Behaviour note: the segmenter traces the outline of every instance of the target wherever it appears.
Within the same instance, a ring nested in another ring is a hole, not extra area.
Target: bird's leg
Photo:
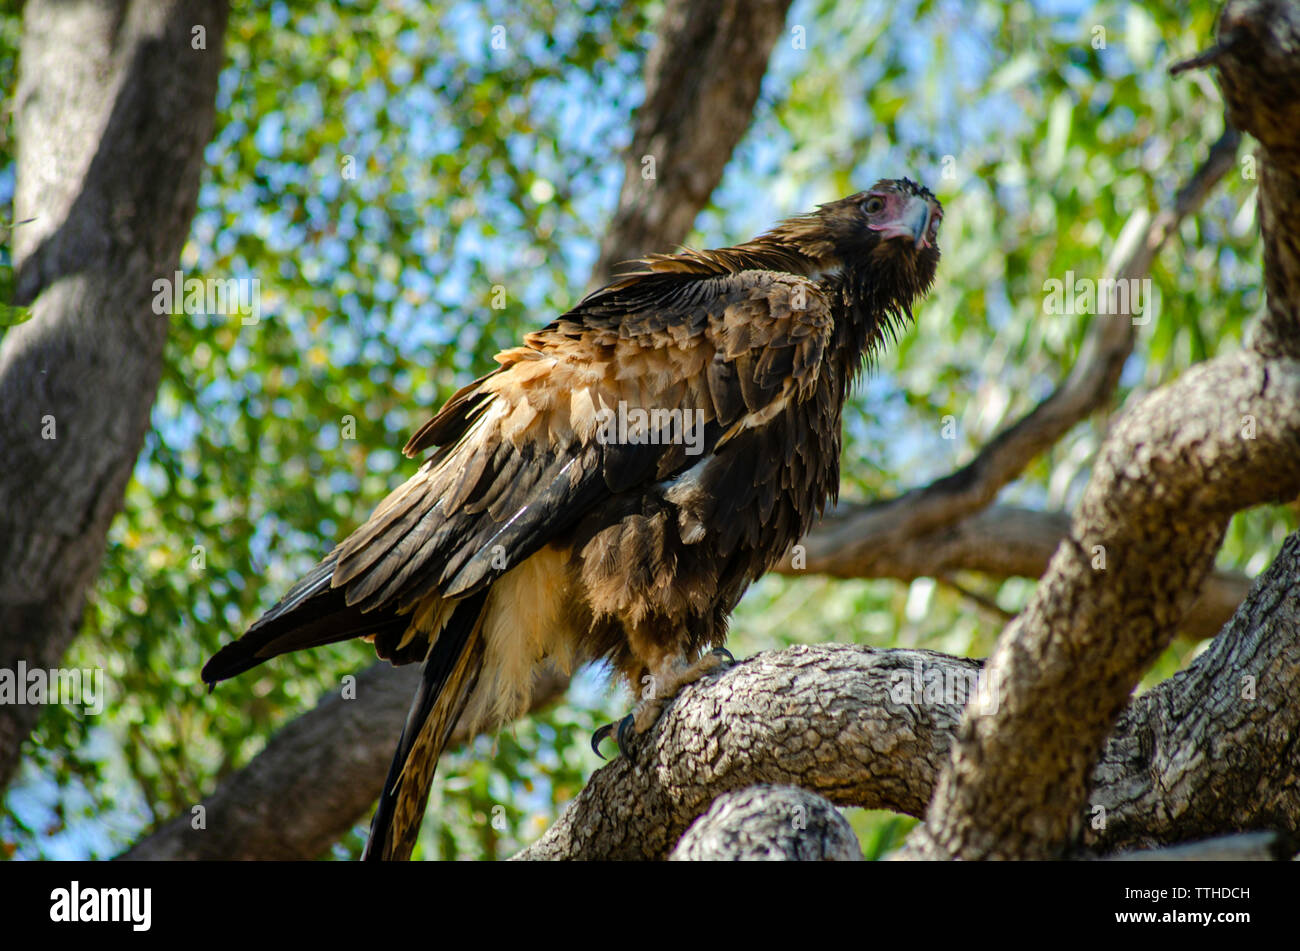
[[[677,695],[680,690],[721,666],[734,664],[734,657],[724,648],[718,648],[705,654],[693,663],[686,663],[678,657],[643,678],[644,687],[640,701],[632,714],[632,727],[638,735],[643,733],[656,722],[665,704]]]
[[[717,669],[734,664],[734,657],[724,648],[719,647],[705,654],[693,663],[687,662],[679,656],[666,658],[642,678],[642,696],[633,712],[616,725],[609,724],[594,732],[591,747],[600,755],[598,748],[600,742],[616,730],[616,737],[620,753],[626,757],[625,739],[629,728],[636,735],[642,734],[656,722],[667,702],[674,698],[681,689]]]

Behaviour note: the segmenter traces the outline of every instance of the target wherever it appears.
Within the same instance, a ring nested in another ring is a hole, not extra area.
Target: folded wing
[[[722,273],[672,267],[666,257],[592,295],[552,324],[496,357],[501,367],[461,389],[405,446],[408,456],[435,449],[416,474],[389,495],[373,514],[241,638],[218,653],[203,670],[206,682],[224,679],[281,653],[357,636],[372,637],[379,655],[398,663],[423,660],[460,600],[475,596],[549,542],[562,538],[588,512],[608,499],[677,478],[748,430],[761,426],[792,400],[811,399],[832,331],[828,302],[810,280],[765,270]],[[749,494],[771,495],[782,466],[774,464],[768,474],[747,471]],[[704,426],[689,442],[682,436],[687,420]]]

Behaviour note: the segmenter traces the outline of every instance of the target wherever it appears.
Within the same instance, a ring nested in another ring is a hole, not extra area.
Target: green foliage
[[[457,387],[491,366],[490,356],[580,297],[614,201],[657,8],[629,3],[258,2],[234,11],[198,213],[180,264],[186,277],[258,278],[261,318],[175,315],[154,420],[69,663],[104,667],[111,692],[105,714],[92,719],[58,708],[42,718],[0,829],[0,846],[19,855],[113,855],[155,823],[186,810],[286,723],[374,657],[364,644],[341,645],[278,659],[205,695],[200,667],[415,468],[398,453],[406,435]],[[1205,76],[1170,79],[1164,69],[1210,37],[1216,5],[993,2],[838,3],[799,0],[775,54],[754,123],[690,243],[710,247],[756,234],[778,217],[904,173],[932,185],[946,204],[939,283],[913,328],[885,355],[848,410],[843,496],[866,499],[920,484],[967,461],[993,433],[1039,401],[1068,371],[1093,320],[1115,318],[1045,314],[1043,280],[1099,276],[1128,217],[1167,201],[1221,131],[1221,99]],[[443,760],[417,857],[502,858],[536,838],[595,767],[586,737],[628,704],[589,673],[557,707]],[[1160,302],[1121,381],[1121,402],[1234,345],[1261,298],[1252,180],[1233,174],[1179,231],[1151,274]],[[732,648],[739,655],[803,641],[919,646],[975,656],[988,652],[1002,621],[944,584],[764,578],[737,611]],[[1068,510],[1078,499],[1105,427],[1104,418],[1078,426],[1003,495],[1008,502]],[[1251,512],[1233,522],[1220,562],[1257,572],[1295,524],[1291,512]],[[853,810],[852,819],[871,858],[897,847],[912,820]],[[961,579],[1009,612],[1023,606],[1032,583]],[[9,212],[13,172],[8,122],[0,127],[0,218]],[[17,20],[0,18],[0,75],[13,57]],[[1195,645],[1177,644],[1156,668],[1161,677],[1178,668]],[[359,827],[330,853],[355,857],[365,840]]]

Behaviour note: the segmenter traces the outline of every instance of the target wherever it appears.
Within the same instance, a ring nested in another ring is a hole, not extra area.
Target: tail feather
[[[412,853],[429,795],[437,761],[476,684],[482,664],[484,645],[481,634],[483,609],[488,593],[483,591],[460,601],[424,661],[421,683],[412,704],[375,813],[363,860],[407,860]]]
[[[202,670],[202,679],[210,685],[237,675],[283,653],[324,645],[365,635],[404,631],[409,619],[390,612],[365,614],[359,608],[346,606],[342,589],[330,587],[337,555],[331,554],[289,590],[281,600],[247,630],[242,637],[224,647],[209,660]]]

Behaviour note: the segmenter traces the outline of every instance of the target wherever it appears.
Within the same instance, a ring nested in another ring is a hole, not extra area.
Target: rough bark
[[[921,816],[948,751],[961,711],[960,703],[893,702],[889,691],[918,669],[948,672],[965,682],[981,668],[978,662],[922,650],[890,650],[828,645],[795,647],[776,653],[761,653],[682,691],[648,733],[630,740],[631,758],[618,759],[594,773],[580,793],[538,841],[518,855],[519,859],[663,859],[688,827],[719,795],[761,783],[799,786],[838,804],[880,808]]]
[[[1229,625],[1187,669],[1135,699],[1121,717],[1094,770],[1083,846],[1097,851],[1147,847],[1187,840],[1201,834],[1254,829],[1282,830],[1293,836],[1300,827],[1300,709],[1294,699],[1300,695],[1300,536],[1292,535]],[[1104,829],[1092,828],[1097,818],[1104,819]]]
[[[706,813],[692,824],[669,856],[671,861],[858,861],[862,856],[856,835],[845,818],[826,799],[796,787],[760,785],[718,797]]]
[[[633,140],[624,157],[624,178],[617,208],[601,246],[592,281],[593,287],[608,282],[619,263],[648,253],[668,250],[686,237],[698,213],[717,186],[731,154],[749,126],[773,45],[782,32],[790,0],[667,0],[658,29],[659,37],[645,65],[646,95],[638,116]]]
[[[76,3],[32,0],[26,4],[15,110],[18,149],[14,215],[19,224],[13,232],[17,303],[32,307],[34,318],[8,331],[0,344],[0,402],[6,421],[0,432],[0,668],[56,665],[78,630],[86,591],[100,564],[109,523],[121,506],[127,480],[143,442],[161,370],[168,321],[151,310],[153,280],[174,271],[196,204],[204,146],[210,137],[226,16],[223,0]],[[0,706],[0,789],[13,775],[22,743],[39,715],[39,705]],[[206,49],[191,48],[194,27],[204,27]]]
[[[730,0],[721,10],[709,0],[671,0],[665,9],[654,49],[646,65],[646,98],[637,115],[637,132],[624,160],[628,173],[592,280],[604,281],[611,263],[681,243],[718,182],[734,148],[749,123],[770,52],[784,19],[789,0]],[[209,829],[205,836],[189,834],[189,817],[178,817],[141,840],[125,857],[250,857],[311,858],[321,854],[330,841],[365,818],[377,796],[414,687],[402,687],[400,674],[393,674],[385,690],[362,689],[351,704],[325,702],[287,727],[245,769],[225,778],[207,800]],[[535,697],[534,710],[562,692],[568,682],[548,679],[549,691]],[[657,180],[642,180],[640,159],[644,154],[656,154]],[[337,785],[349,787],[345,795],[297,797],[299,793]],[[367,758],[357,753],[362,729],[374,747]],[[251,804],[255,795],[273,804],[264,810]],[[291,822],[285,819],[284,803],[298,810]],[[744,54],[741,69],[727,57]],[[380,683],[380,671],[360,675]]]

